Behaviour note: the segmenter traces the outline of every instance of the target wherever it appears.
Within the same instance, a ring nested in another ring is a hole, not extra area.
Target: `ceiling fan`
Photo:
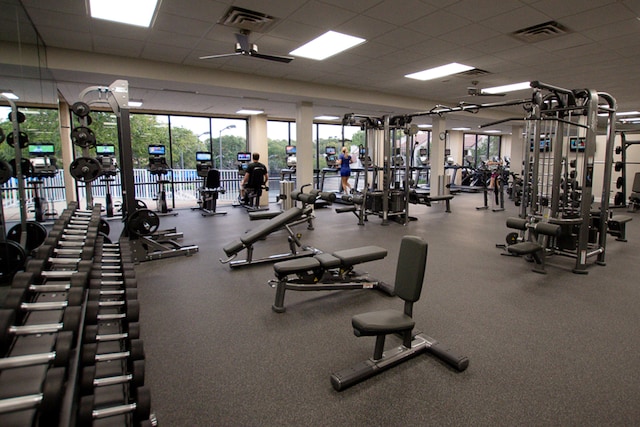
[[[483,89],[482,89],[478,87],[479,81],[475,80],[471,82],[473,86],[467,87],[468,96],[504,96],[507,94],[503,93],[491,93],[483,92]]]
[[[203,56],[198,59],[204,60],[242,55],[267,60],[285,63],[291,62],[294,58],[289,56],[271,55],[259,53],[257,45],[249,43],[248,37],[251,31],[246,30],[241,30],[240,32],[235,34],[236,39],[235,50],[233,53],[213,55]]]

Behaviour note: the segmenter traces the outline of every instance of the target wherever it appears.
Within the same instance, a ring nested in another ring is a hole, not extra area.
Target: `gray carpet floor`
[[[430,243],[423,296],[413,310],[418,329],[470,358],[469,368],[460,374],[429,355],[422,355],[338,394],[330,385],[330,374],[371,357],[375,338],[354,336],[350,323],[351,315],[371,310],[402,307],[401,301],[373,290],[286,292],[286,313],[276,314],[271,309],[276,291],[267,282],[274,277],[271,263],[232,270],[218,261],[225,256],[222,247],[256,225],[241,208],[219,207],[229,213],[225,216],[203,217],[197,212],[181,209],[178,216],[161,218],[161,228],[175,227],[184,234],[183,243],[199,245],[199,254],[142,263],[136,266],[140,295],[142,331],[147,357],[147,384],[151,386],[153,407],[162,426],[389,426],[412,425],[483,426],[640,426],[640,383],[639,284],[640,216],[627,225],[628,243],[608,239],[606,266],[590,266],[587,275],[572,274],[573,259],[555,256],[549,260],[547,276],[531,272],[532,265],[521,258],[505,257],[495,246],[509,233],[504,220],[518,212],[510,201],[505,212],[478,210],[482,195],[461,194],[452,201],[452,213],[444,213],[444,206],[411,206],[411,213],[419,219],[405,226],[394,223],[384,227],[376,216],[360,227],[352,214],[337,214],[331,209],[317,209],[314,231],[298,225],[304,243],[327,252],[372,244],[389,249],[385,260],[360,265],[360,270],[392,283],[402,235],[420,235]],[[256,244],[256,257],[287,251],[286,235],[281,231]],[[392,336],[386,346],[398,344]]]

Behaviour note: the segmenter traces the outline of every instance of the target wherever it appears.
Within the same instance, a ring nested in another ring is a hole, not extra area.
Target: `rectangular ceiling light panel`
[[[323,60],[365,42],[365,39],[360,38],[332,31],[328,32],[290,52],[291,55],[318,60]]]
[[[481,93],[492,94],[503,93],[510,92],[527,89],[531,88],[530,82],[521,82],[518,83],[500,86],[489,88],[482,89]]]
[[[156,11],[158,0],[89,0],[90,15],[94,18],[107,20],[132,25],[144,27],[149,27]]]
[[[405,77],[419,80],[423,81],[430,80],[459,73],[473,69],[474,67],[462,64],[456,63],[452,63],[422,71],[405,75]]]

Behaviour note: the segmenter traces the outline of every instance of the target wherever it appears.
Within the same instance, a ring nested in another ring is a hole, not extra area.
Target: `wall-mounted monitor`
[[[199,162],[211,162],[212,160],[212,153],[208,152],[196,152],[196,161]]]
[[[288,145],[287,145],[285,149],[286,154],[289,155],[295,155],[296,153],[296,146]]]
[[[571,137],[569,141],[570,141],[570,151],[575,152],[583,152],[585,149],[586,142],[586,138],[582,137]]]
[[[55,149],[54,144],[50,143],[40,143],[38,144],[29,144],[28,149],[29,156],[36,157],[50,156],[55,154]]]
[[[115,146],[110,144],[106,145],[96,145],[96,154],[99,155],[106,156],[110,156],[115,155]]]
[[[325,154],[329,156],[330,155],[335,155],[336,153],[336,147],[330,146],[325,148]]]
[[[249,152],[239,152],[237,155],[237,161],[241,163],[247,162],[251,161],[251,153]]]
[[[551,151],[552,147],[552,142],[551,138],[544,138],[539,140],[539,149],[541,152],[545,151],[543,152]],[[534,145],[533,140],[530,146],[530,151],[533,151]]]
[[[148,148],[148,153],[149,155],[160,156],[165,156],[166,154],[166,149],[164,145],[149,145]]]

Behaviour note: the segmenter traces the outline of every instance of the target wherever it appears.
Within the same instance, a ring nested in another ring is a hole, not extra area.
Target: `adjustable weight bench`
[[[277,280],[275,284],[276,290],[275,302],[272,306],[273,311],[280,313],[285,312],[284,301],[286,290],[307,291],[339,290],[354,289],[376,289],[393,296],[393,287],[381,281],[371,280],[368,276],[359,274],[354,271],[354,265],[386,258],[387,250],[375,245],[337,251],[331,254],[327,253],[319,253],[310,258],[305,258],[279,262],[274,265],[274,270]]]
[[[311,256],[318,252],[316,249],[307,246],[303,247],[297,234],[292,231],[291,227],[306,222],[308,223],[308,229],[313,230],[312,221],[313,217],[312,212],[312,208],[307,206],[303,208],[293,207],[269,220],[264,222],[259,226],[249,231],[236,240],[229,243],[222,248],[229,259],[220,259],[221,264],[229,263],[230,267],[233,268],[266,262],[270,262],[307,256]],[[259,259],[253,259],[253,246],[257,241],[265,238],[271,233],[281,229],[285,229],[289,235],[288,240],[290,249],[289,253],[273,255]],[[247,253],[246,259],[242,260],[233,261],[241,251],[246,249]],[[297,246],[303,250],[297,251]]]
[[[429,352],[459,371],[463,371],[468,367],[469,361],[467,357],[454,354],[448,347],[422,333],[414,334],[413,304],[419,300],[423,284],[428,244],[418,236],[405,236],[402,240],[397,265],[394,291],[404,302],[404,311],[390,309],[360,314],[352,317],[352,327],[356,336],[375,336],[376,340],[373,357],[352,367],[331,374],[331,382],[334,389],[340,391],[424,352]],[[385,337],[391,334],[399,334],[403,344],[384,351]]]
[[[631,221],[632,217],[625,215],[613,215],[607,222],[607,229],[608,233],[615,237],[617,241],[627,242],[626,235],[626,223]]]
[[[506,246],[506,250],[511,254],[515,256],[523,256],[530,255],[537,265],[532,271],[546,275],[545,264],[545,260],[546,256],[545,251],[547,246],[545,237],[552,237],[559,236],[561,231],[560,225],[547,223],[543,222],[531,223],[525,219],[517,218],[507,218],[507,227],[524,231],[529,229],[529,240]]]

